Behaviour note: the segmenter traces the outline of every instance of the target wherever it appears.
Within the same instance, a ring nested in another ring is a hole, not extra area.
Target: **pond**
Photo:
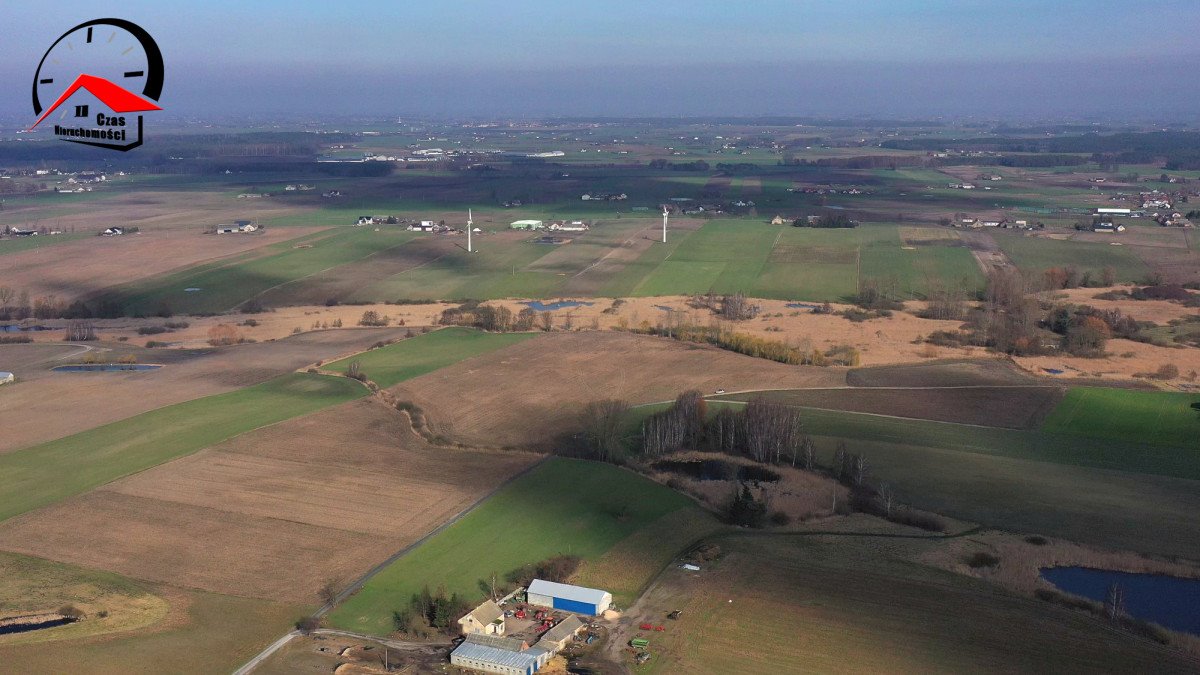
[[[159,364],[121,364],[75,364],[58,366],[51,369],[56,372],[112,372],[135,371],[139,372],[157,370],[163,366]]]
[[[1060,590],[1103,603],[1111,586],[1116,583],[1123,592],[1126,612],[1135,619],[1153,622],[1169,629],[1200,635],[1200,580],[1154,574],[1129,573],[1082,567],[1053,567],[1041,569],[1041,576]]]
[[[808,309],[814,311],[819,310],[821,306],[816,304],[802,303],[788,303],[785,305],[787,308],[800,309]]]
[[[6,325],[0,325],[0,332],[10,333],[21,332],[29,332],[48,331],[53,329],[49,327],[40,325],[23,326],[16,324],[10,324]]]
[[[536,311],[555,311],[568,308],[575,308],[583,306],[592,306],[594,302],[576,301],[560,301],[547,304],[537,301],[530,301],[522,303]]]
[[[704,460],[660,460],[651,465],[654,470],[678,474],[702,481],[721,480],[776,482],[782,477],[777,472],[755,465],[740,465],[736,463],[718,459],[708,459]]]

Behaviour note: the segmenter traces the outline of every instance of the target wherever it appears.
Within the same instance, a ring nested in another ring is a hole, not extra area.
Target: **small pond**
[[[653,463],[652,468],[658,471],[678,474],[700,481],[715,480],[719,481],[726,480],[776,482],[782,477],[772,470],[753,465],[743,465],[719,459],[707,459],[705,460],[663,460]]]
[[[789,308],[798,309],[807,309],[815,311],[820,309],[821,306],[816,304],[802,303],[787,303],[785,306]]]
[[[1119,572],[1082,567],[1052,567],[1041,569],[1041,576],[1060,590],[1103,603],[1111,586],[1116,583],[1123,592],[1126,612],[1135,619],[1149,621],[1173,630],[1200,635],[1200,580],[1163,575]]]
[[[54,367],[52,370],[56,372],[98,372],[149,371],[156,370],[162,367],[162,365],[156,364],[121,364],[73,364]]]
[[[49,331],[54,329],[49,327],[40,325],[23,326],[16,324],[9,324],[7,325],[0,325],[0,332],[8,333],[25,332]]]
[[[575,308],[583,306],[592,306],[594,302],[576,301],[560,301],[546,304],[539,301],[530,301],[522,303],[536,311],[555,311],[568,308]]]
[[[669,306],[659,305],[654,305],[653,308],[668,312],[679,311],[674,308]]]

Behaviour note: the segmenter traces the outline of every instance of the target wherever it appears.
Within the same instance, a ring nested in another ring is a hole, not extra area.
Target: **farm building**
[[[605,591],[536,579],[530,583],[527,592],[527,600],[530,604],[547,607],[584,615],[594,616],[602,614],[612,604],[612,595]]]
[[[503,635],[505,631],[505,618],[503,610],[492,600],[487,600],[457,621],[463,634]]]
[[[450,654],[451,664],[460,667],[506,675],[531,675],[547,663],[553,655],[550,651],[537,647],[530,647],[519,639],[471,634]]]
[[[511,223],[510,226],[512,229],[525,230],[535,230],[544,229],[544,223],[540,220],[518,220]]]
[[[216,229],[216,234],[239,233],[249,233],[257,231],[258,227],[253,222],[244,220],[237,220],[233,225],[225,224],[218,225]]]
[[[0,371],[0,385],[6,384],[15,381],[15,377],[13,373],[4,371]]]
[[[553,653],[560,651],[567,645],[570,640],[584,628],[584,624],[577,616],[571,615],[553,627],[543,635],[536,645]]]

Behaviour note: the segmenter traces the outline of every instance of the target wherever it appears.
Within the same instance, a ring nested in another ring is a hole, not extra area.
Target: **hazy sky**
[[[505,2],[335,2],[212,0],[203,3],[60,1],[48,4],[6,0],[0,10],[0,113],[31,114],[28,89],[41,54],[63,32],[82,21],[109,16],[133,20],[155,35],[167,64],[162,106],[175,115],[315,113],[502,115],[506,116],[767,114],[1022,117],[1090,116],[1189,119],[1200,116],[1196,61],[1200,55],[1200,2],[1185,0],[1122,2],[1103,0],[887,0],[615,1],[509,0]]]

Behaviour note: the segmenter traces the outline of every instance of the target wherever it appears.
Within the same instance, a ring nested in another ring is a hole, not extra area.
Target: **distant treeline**
[[[1108,163],[1150,163],[1165,160],[1168,169],[1186,169],[1200,166],[1200,132],[1125,132],[1113,134],[1094,133],[1046,138],[1027,138],[1008,136],[984,138],[952,139],[923,138],[884,141],[881,146],[888,149],[933,151],[937,150],[984,151],[1003,153],[1070,153],[1089,156],[1089,161]]]

